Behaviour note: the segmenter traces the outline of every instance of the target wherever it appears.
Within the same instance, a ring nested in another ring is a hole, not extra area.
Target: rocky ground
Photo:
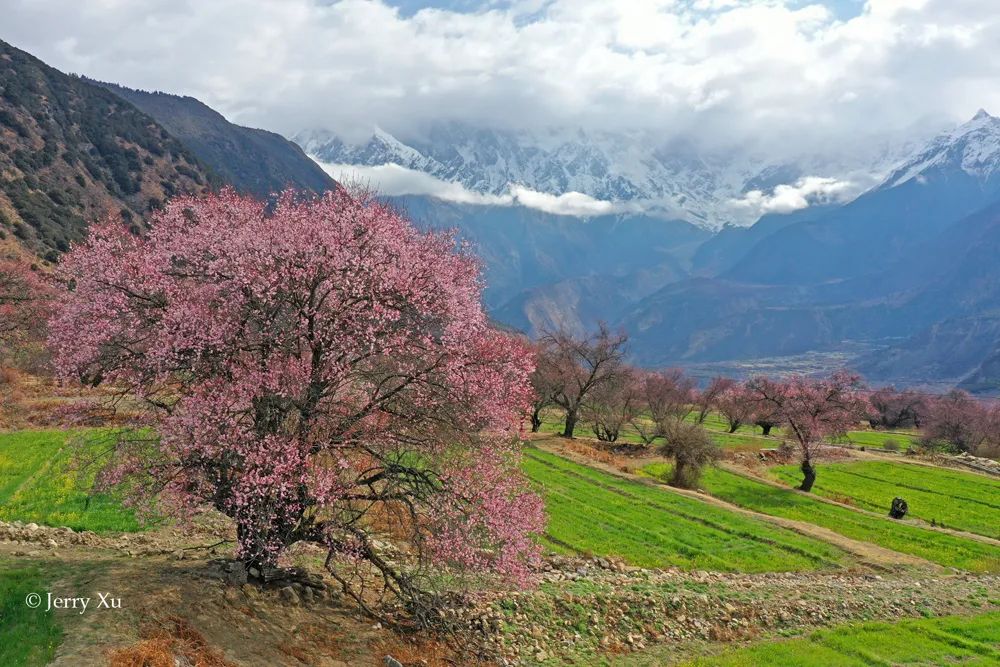
[[[492,642],[509,664],[577,660],[601,652],[628,654],[658,645],[674,647],[677,658],[692,650],[713,651],[712,645],[781,635],[844,622],[875,619],[890,620],[923,615],[978,613],[1000,604],[1000,576],[964,574],[938,575],[928,572],[903,571],[884,575],[867,572],[742,574],[633,569],[609,559],[586,560],[550,557],[540,590],[481,600],[474,624],[492,630]]]
[[[622,663],[653,650],[666,664],[697,652],[703,654],[737,642],[789,634],[842,622],[959,613],[979,613],[1000,604],[1000,577],[991,575],[943,574],[906,567],[897,572],[774,573],[753,575],[630,568],[616,559],[548,556],[537,589],[523,592],[480,591],[448,613],[463,627],[461,644],[493,656],[492,662],[502,665],[592,663],[600,655],[614,655]],[[62,614],[67,633],[55,665],[131,665],[135,655],[156,648],[197,665],[384,665],[388,655],[405,665],[471,665],[479,658],[458,654],[444,643],[400,637],[363,617],[329,585],[285,584],[263,588],[232,581],[232,567],[227,565],[226,524],[209,520],[189,533],[172,528],[112,537],[19,523],[0,523],[0,560],[37,563],[58,573],[53,589],[60,594],[110,592],[122,599],[122,610]]]

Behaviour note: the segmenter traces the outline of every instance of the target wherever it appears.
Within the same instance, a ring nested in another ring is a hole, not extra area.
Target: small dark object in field
[[[893,499],[889,513],[890,518],[901,519],[908,513],[908,505],[904,499],[897,497]]]

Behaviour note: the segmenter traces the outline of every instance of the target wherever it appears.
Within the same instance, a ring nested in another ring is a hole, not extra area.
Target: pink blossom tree
[[[874,390],[869,397],[872,408],[872,412],[868,419],[871,427],[891,430],[901,428],[920,426],[922,419],[927,411],[927,401],[924,395],[918,392],[910,390],[898,390],[891,385]]]
[[[703,390],[695,392],[694,403],[698,411],[697,416],[697,423],[703,424],[709,413],[716,407],[716,403],[720,396],[727,390],[736,384],[736,380],[722,376],[715,376]]]
[[[531,536],[544,528],[541,499],[528,491],[518,469],[517,428],[531,398],[532,353],[521,340],[491,329],[481,307],[478,263],[448,235],[418,232],[403,216],[369,196],[340,190],[311,199],[284,192],[273,206],[228,191],[204,198],[177,198],[152,217],[147,237],[136,237],[115,221],[99,224],[64,259],[60,268],[71,287],[52,322],[50,340],[60,375],[141,399],[157,429],[154,442],[123,437],[102,479],[107,485],[130,479],[130,487],[185,516],[208,505],[234,520],[237,532],[237,556],[254,574],[274,567],[286,547],[301,540],[326,546],[330,572],[368,612],[377,613],[371,598],[361,592],[358,575],[375,576],[424,623],[431,587],[427,573],[437,566],[490,570],[525,584],[539,551]],[[406,566],[384,557],[374,534],[387,523],[404,532]]]
[[[0,259],[0,350],[6,352],[41,335],[45,323],[52,294],[51,289],[37,272],[32,270],[25,260],[12,258]]]
[[[817,380],[796,376],[781,382],[764,377],[753,378],[746,383],[747,391],[759,405],[761,409],[777,416],[798,444],[801,455],[801,469],[804,477],[799,489],[807,492],[811,490],[817,475],[814,460],[816,449],[827,437],[845,432],[865,418],[870,410],[859,376],[845,372],[837,372],[827,378]]]
[[[636,379],[638,405],[631,422],[643,443],[647,445],[652,444],[656,439],[665,437],[675,424],[684,420],[691,411],[696,392],[694,381],[681,370],[677,368],[635,373]]]
[[[996,451],[1000,447],[1000,404],[977,400],[964,390],[953,390],[946,394],[927,401],[926,416],[924,422],[924,439],[932,444],[943,444],[957,451],[984,454],[986,450]]]
[[[552,401],[565,411],[565,423],[562,437],[573,438],[580,411],[591,392],[605,383],[615,381],[625,371],[624,360],[628,336],[623,333],[613,333],[602,321],[596,333],[588,336],[577,336],[565,330],[548,331],[540,341],[547,352],[540,357],[540,363],[545,365],[544,374],[553,383]]]
[[[755,410],[755,395],[742,385],[734,384],[718,394],[714,402],[717,410],[726,419],[729,429],[729,433],[734,433],[744,424],[753,422]]]

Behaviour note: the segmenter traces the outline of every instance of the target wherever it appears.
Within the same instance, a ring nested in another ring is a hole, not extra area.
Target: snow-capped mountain
[[[887,177],[882,187],[895,187],[915,178],[919,178],[936,168],[958,169],[985,182],[1000,173],[1000,119],[991,115],[984,110],[980,110],[972,119],[952,130],[941,134],[931,141],[925,148],[913,155]]]
[[[366,140],[352,144],[327,131],[301,132],[293,139],[319,161],[329,164],[372,167],[394,164],[483,194],[506,195],[514,185],[557,196],[575,192],[606,202],[631,202],[644,211],[687,221],[708,228],[718,228],[727,223],[750,224],[763,212],[756,207],[737,205],[748,191],[761,191],[765,196],[777,186],[794,184],[805,177],[822,177],[850,184],[838,190],[838,197],[850,198],[878,182],[908,152],[908,147],[889,143],[846,158],[805,156],[792,162],[769,160],[758,155],[728,151],[707,152],[681,141],[665,142],[650,132],[510,131],[476,128],[454,122],[435,125],[423,137],[404,140],[378,129]]]

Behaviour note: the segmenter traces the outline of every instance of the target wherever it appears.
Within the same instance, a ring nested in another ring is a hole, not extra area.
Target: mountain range
[[[869,145],[865,151],[847,156],[802,155],[794,160],[776,160],[749,150],[703,148],[682,140],[665,141],[652,132],[586,132],[582,130],[512,131],[474,127],[458,122],[440,122],[424,132],[404,140],[378,128],[365,140],[349,142],[328,131],[302,131],[293,138],[311,155],[325,164],[370,167],[394,165],[450,183],[457,183],[475,194],[505,196],[515,187],[557,196],[578,193],[602,202],[618,212],[651,214],[666,219],[679,219],[714,231],[729,222],[750,224],[759,216],[754,207],[741,206],[739,199],[749,192],[770,192],[774,187],[811,177],[837,175],[838,196],[858,192],[885,175],[913,146],[907,142],[887,142]]]
[[[387,197],[423,227],[453,229],[478,251],[484,266],[486,307],[497,321],[532,334],[557,326],[583,333],[602,319],[630,332],[632,360],[645,366],[743,364],[815,354],[855,366],[874,381],[961,386],[988,393],[1000,390],[1000,173],[1000,120],[983,111],[967,122],[915,147],[887,142],[849,160],[813,158],[770,162],[747,155],[704,154],[678,141],[664,145],[641,133],[513,132],[448,123],[407,142],[380,131],[361,143],[347,144],[334,133],[309,131],[295,135],[302,147],[274,133],[236,125],[194,98],[133,90],[62,73],[0,41],[0,235],[14,239],[44,260],[53,261],[98,217],[117,213],[141,231],[148,213],[179,192],[202,192],[226,185],[263,197],[286,186],[316,192],[339,186],[317,162],[366,167],[393,165],[488,197],[475,204],[426,193]],[[614,205],[584,217],[501,197],[516,185],[553,199],[576,192]],[[779,192],[795,194],[796,205],[757,208],[753,226],[734,216],[740,201],[778,199]],[[853,183],[855,191],[796,190],[806,177],[834,175],[822,183]]]
[[[425,196],[397,197],[395,201],[423,225],[455,228],[479,249],[487,271],[487,305],[499,321],[534,334],[557,325],[581,332],[604,319],[630,332],[634,361],[649,366],[700,364],[822,353],[858,367],[873,380],[914,384],[957,383],[979,391],[996,391],[1000,366],[1000,275],[990,254],[998,240],[1000,188],[1000,120],[982,110],[967,122],[900,153],[893,161],[883,152],[882,179],[848,202],[827,201],[782,214],[766,214],[750,227],[730,224],[706,235],[710,210],[719,211],[719,199],[798,177],[802,169],[764,167],[755,179],[735,168],[722,175],[687,173],[681,167],[669,178],[653,169],[640,178],[623,178],[610,153],[596,145],[558,143],[549,151],[524,146],[524,137],[496,132],[436,134],[437,142],[406,144],[381,131],[359,146],[311,133],[298,135],[306,151],[321,161],[372,166],[394,164],[497,195],[515,179],[557,195],[581,186],[591,196],[633,200],[665,193],[636,185],[651,181],[676,191],[697,183],[730,183],[729,190],[705,188],[697,214],[669,219],[664,210],[583,218],[546,214],[520,206],[456,204]],[[714,169],[704,160],[690,172]],[[585,154],[592,160],[568,159]]]

